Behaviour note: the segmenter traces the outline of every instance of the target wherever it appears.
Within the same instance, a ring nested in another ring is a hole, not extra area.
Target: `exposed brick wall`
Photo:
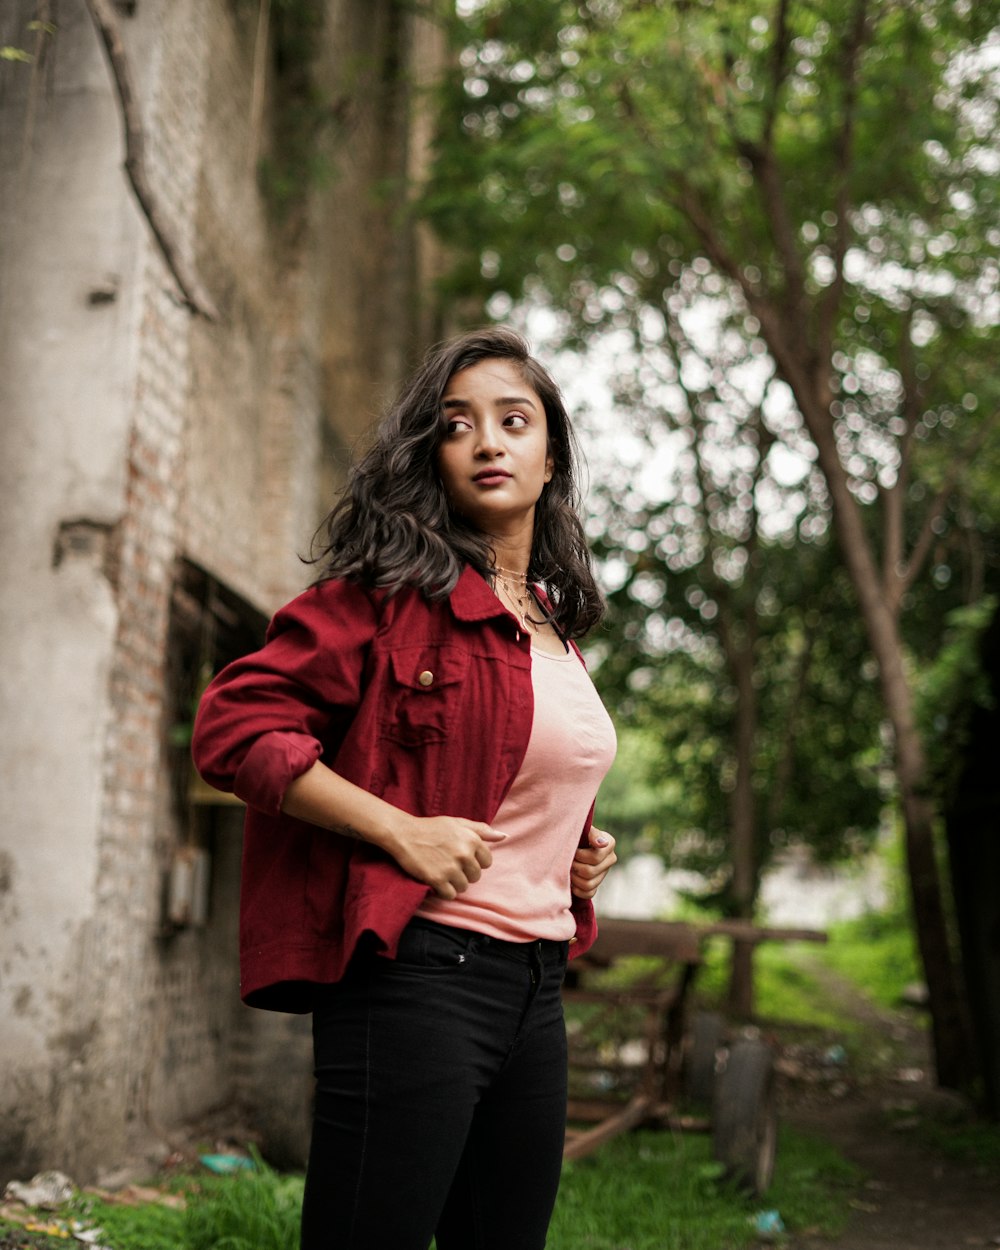
[[[155,1110],[148,1099],[180,1001],[177,969],[158,950],[162,877],[166,864],[165,847],[176,839],[165,800],[162,760],[166,646],[172,576],[177,546],[185,431],[190,393],[191,314],[179,304],[162,260],[144,234],[144,261],[139,278],[132,419],[125,451],[125,490],[120,524],[116,592],[119,615],[110,680],[110,718],[104,756],[104,796],[97,834],[98,863],[93,918],[88,928],[87,959],[79,968],[80,996],[70,1009],[89,1032],[86,1093],[66,1081],[54,1111],[60,1153],[74,1171],[87,1171],[95,1138],[111,1159],[128,1154],[136,1132],[144,1135]],[[210,51],[206,44],[205,7],[191,0],[177,0],[171,5],[142,5],[134,27],[124,24],[140,84],[149,176],[183,255],[191,256],[195,231],[196,192],[206,119],[203,95]]]

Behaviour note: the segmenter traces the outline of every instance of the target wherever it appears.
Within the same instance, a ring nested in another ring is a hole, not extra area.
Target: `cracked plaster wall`
[[[350,154],[327,187],[308,190],[293,244],[269,218],[256,181],[249,124],[256,6],[225,0],[143,0],[118,15],[143,110],[150,177],[185,255],[196,267],[223,314],[214,326],[184,310],[122,174],[121,126],[106,64],[82,0],[61,0],[29,149],[22,160],[29,71],[0,62],[0,167],[12,174],[0,180],[0,518],[3,528],[0,621],[0,777],[7,809],[0,844],[0,1180],[58,1166],[84,1182],[167,1145],[173,1126],[238,1097],[267,1117],[267,1092],[289,1064],[295,1114],[274,1127],[279,1152],[292,1161],[302,1150],[308,1041],[299,1028],[238,1005],[234,939],[241,822],[233,808],[193,814],[177,803],[166,738],[173,709],[166,681],[171,591],[177,557],[190,558],[266,615],[309,580],[298,560],[346,462],[346,449],[368,423],[393,375],[437,327],[417,289],[433,250],[415,231],[405,273],[393,261],[408,248],[387,226],[401,206],[376,200],[374,187],[386,175],[413,167],[411,101],[399,89],[374,93],[364,76],[413,55],[426,67],[442,50],[389,0],[330,2],[321,61],[330,95],[364,101],[346,123]],[[213,861],[208,925],[165,934],[161,898],[171,854],[195,826]],[[0,14],[0,43],[17,43],[35,4],[12,0]]]

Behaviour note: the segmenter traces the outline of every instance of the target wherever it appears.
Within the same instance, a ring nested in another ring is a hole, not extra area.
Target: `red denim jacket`
[[[400,933],[429,891],[382,850],[289,817],[281,809],[286,787],[320,758],[346,779],[417,816],[448,814],[490,823],[518,772],[534,719],[529,640],[479,575],[467,567],[449,598],[433,603],[411,588],[391,596],[336,579],[309,589],[274,615],[263,649],[227,666],[205,690],[194,725],[193,754],[198,771],[216,788],[234,792],[247,803],[240,911],[241,996],[250,1005],[295,1012],[310,1010],[312,984],[339,980],[362,934],[372,933],[386,957],[394,957]],[[592,902],[571,899],[578,929],[570,953],[582,954],[597,936]],[[580,842],[586,844],[592,810]]]

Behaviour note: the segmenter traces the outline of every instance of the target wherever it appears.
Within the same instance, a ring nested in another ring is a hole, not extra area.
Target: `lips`
[[[481,471],[474,476],[473,481],[479,483],[496,483],[510,479],[512,475],[503,469],[495,468],[489,468]]]

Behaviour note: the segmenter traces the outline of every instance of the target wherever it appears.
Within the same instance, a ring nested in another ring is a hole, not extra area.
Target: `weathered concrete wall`
[[[3,524],[0,630],[3,725],[2,782],[11,815],[0,834],[7,871],[0,965],[0,1008],[5,1076],[0,1092],[0,1169],[42,1160],[61,1125],[60,1109],[66,1089],[92,1079],[87,1069],[100,1003],[78,969],[104,957],[91,949],[100,861],[98,830],[103,818],[105,744],[113,718],[111,680],[121,615],[115,586],[120,529],[125,508],[129,428],[133,422],[142,257],[142,227],[121,191],[116,117],[104,66],[84,13],[67,8],[58,66],[36,123],[36,146],[20,161],[25,111],[7,104],[14,92],[27,96],[25,66],[5,67],[5,107],[0,113],[3,168],[19,173],[3,180],[0,339],[0,495]],[[112,302],[93,304],[91,293],[99,289],[117,292]],[[31,5],[15,6],[26,21]]]
[[[421,149],[419,108],[409,86],[441,55],[439,40],[389,0],[329,0],[317,39],[317,83],[342,123],[318,134],[334,175],[327,186],[304,182],[290,216],[278,221],[258,188],[256,157],[274,143],[282,83],[272,71],[262,80],[257,6],[240,0],[141,0],[120,22],[146,130],[149,177],[183,256],[194,265],[221,313],[213,325],[184,308],[122,174],[121,126],[110,78],[82,0],[62,0],[57,30],[38,76],[31,143],[21,159],[33,81],[30,67],[0,63],[0,168],[14,173],[0,182],[0,437],[2,781],[6,811],[0,841],[0,1179],[54,1165],[85,1181],[169,1137],[172,1126],[243,1094],[252,1108],[285,1068],[297,1108],[275,1132],[286,1159],[301,1153],[307,1042],[302,1026],[248,1012],[238,1004],[235,953],[240,818],[236,809],[193,807],[186,801],[183,754],[168,741],[196,683],[199,657],[219,658],[218,631],[233,647],[310,576],[297,559],[326,507],[348,447],[370,420],[388,383],[433,330],[434,318],[416,291],[432,247],[374,187],[388,174],[411,171]],[[211,899],[203,925],[164,924],[164,883],[181,846],[207,851],[212,867]],[[9,0],[0,14],[0,43],[23,43],[34,0]],[[198,575],[177,582],[180,558]]]

